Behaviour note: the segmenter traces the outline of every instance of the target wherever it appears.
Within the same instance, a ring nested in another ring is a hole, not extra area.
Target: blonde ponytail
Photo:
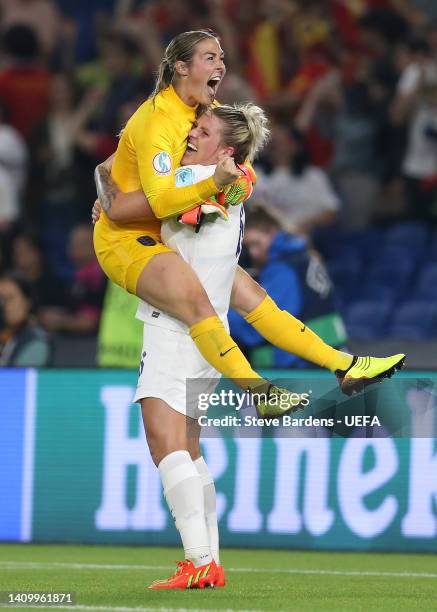
[[[263,110],[258,106],[250,103],[240,105],[241,111],[245,117],[250,135],[249,137],[250,143],[248,155],[248,159],[252,162],[256,155],[265,145],[270,137],[270,131],[268,127],[268,120]]]

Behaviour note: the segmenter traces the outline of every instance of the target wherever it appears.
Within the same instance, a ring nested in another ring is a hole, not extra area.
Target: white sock
[[[204,507],[206,523],[209,537],[209,544],[212,555],[217,565],[220,565],[219,552],[219,537],[217,517],[216,506],[216,492],[214,483],[211,474],[203,457],[202,456],[193,462],[200,476],[203,485],[204,499]]]
[[[174,520],[181,537],[186,559],[191,560],[196,567],[210,563],[212,559],[209,544],[209,539],[204,510],[204,500],[203,485],[198,472],[188,452],[180,450],[169,454],[159,463],[158,468],[163,485],[165,497]]]

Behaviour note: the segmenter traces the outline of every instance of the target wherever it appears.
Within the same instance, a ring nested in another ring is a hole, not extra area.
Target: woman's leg
[[[181,257],[174,253],[159,253],[152,257],[140,274],[136,286],[137,296],[182,321],[190,327],[190,333],[199,351],[210,364],[226,377],[231,379],[243,388],[259,386],[263,380],[252,368],[236,344],[228,334],[210,302],[207,294],[194,271]]]
[[[157,308],[165,311],[174,317],[184,322],[189,327],[208,317],[215,316],[216,312],[210,302],[205,290],[191,266],[175,253],[164,252],[154,255],[145,266],[138,279],[136,287],[136,295]]]
[[[231,298],[231,306],[240,314],[269,342],[279,348],[334,372],[338,370],[345,370],[351,365],[353,357],[335,349],[327,344],[303,323],[288,312],[280,309],[261,286],[246,272],[239,266],[236,272]]]
[[[202,455],[199,442],[200,434],[200,426],[197,425],[198,429],[197,435],[190,435],[187,441],[190,455],[202,481],[204,497],[204,508],[206,524],[208,532],[211,555],[218,566],[220,565],[219,548],[219,536],[217,515],[216,506],[216,492],[214,482],[212,476]]]
[[[205,515],[204,485],[188,451],[187,437],[187,429],[191,424],[189,418],[173,409],[161,399],[150,397],[141,400],[141,409],[146,437],[153,460],[159,471],[164,490],[164,495],[182,540],[186,559],[191,560],[196,568],[212,562],[212,558],[209,542],[209,533],[206,522]]]

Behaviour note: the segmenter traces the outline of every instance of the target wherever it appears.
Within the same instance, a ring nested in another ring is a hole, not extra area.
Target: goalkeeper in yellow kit
[[[218,86],[225,73],[222,50],[216,37],[209,32],[185,32],[176,37],[169,45],[161,65],[154,95],[141,106],[129,120],[121,137],[112,168],[112,177],[124,193],[142,189],[156,218],[143,218],[127,222],[110,221],[111,193],[103,194],[104,184],[100,190],[104,212],[95,227],[94,240],[96,254],[105,273],[115,282],[154,306],[179,319],[189,326],[191,336],[200,352],[209,363],[225,376],[234,380],[241,386],[261,389],[264,382],[252,368],[225,329],[193,271],[182,259],[162,243],[160,236],[160,219],[184,213],[232,183],[239,173],[231,157],[226,157],[218,164],[214,176],[189,187],[175,188],[174,172],[187,147],[187,136],[195,120],[199,105],[207,106],[213,104]],[[373,380],[390,373],[402,362],[404,356],[400,355],[382,360],[371,358],[363,361],[329,347],[308,328],[303,332],[301,322],[278,308],[256,283],[241,272],[236,278],[232,304],[270,342],[316,364],[340,373],[344,390],[351,391],[365,380]]]

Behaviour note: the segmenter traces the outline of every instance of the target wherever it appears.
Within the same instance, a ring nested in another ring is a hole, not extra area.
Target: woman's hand
[[[233,158],[227,155],[221,159],[217,165],[213,177],[216,185],[220,190],[225,186],[230,184],[234,182],[239,175],[239,170],[236,165]]]
[[[98,199],[96,199],[93,206],[92,211],[92,220],[93,226],[99,220],[101,212],[101,207],[100,203]]]

